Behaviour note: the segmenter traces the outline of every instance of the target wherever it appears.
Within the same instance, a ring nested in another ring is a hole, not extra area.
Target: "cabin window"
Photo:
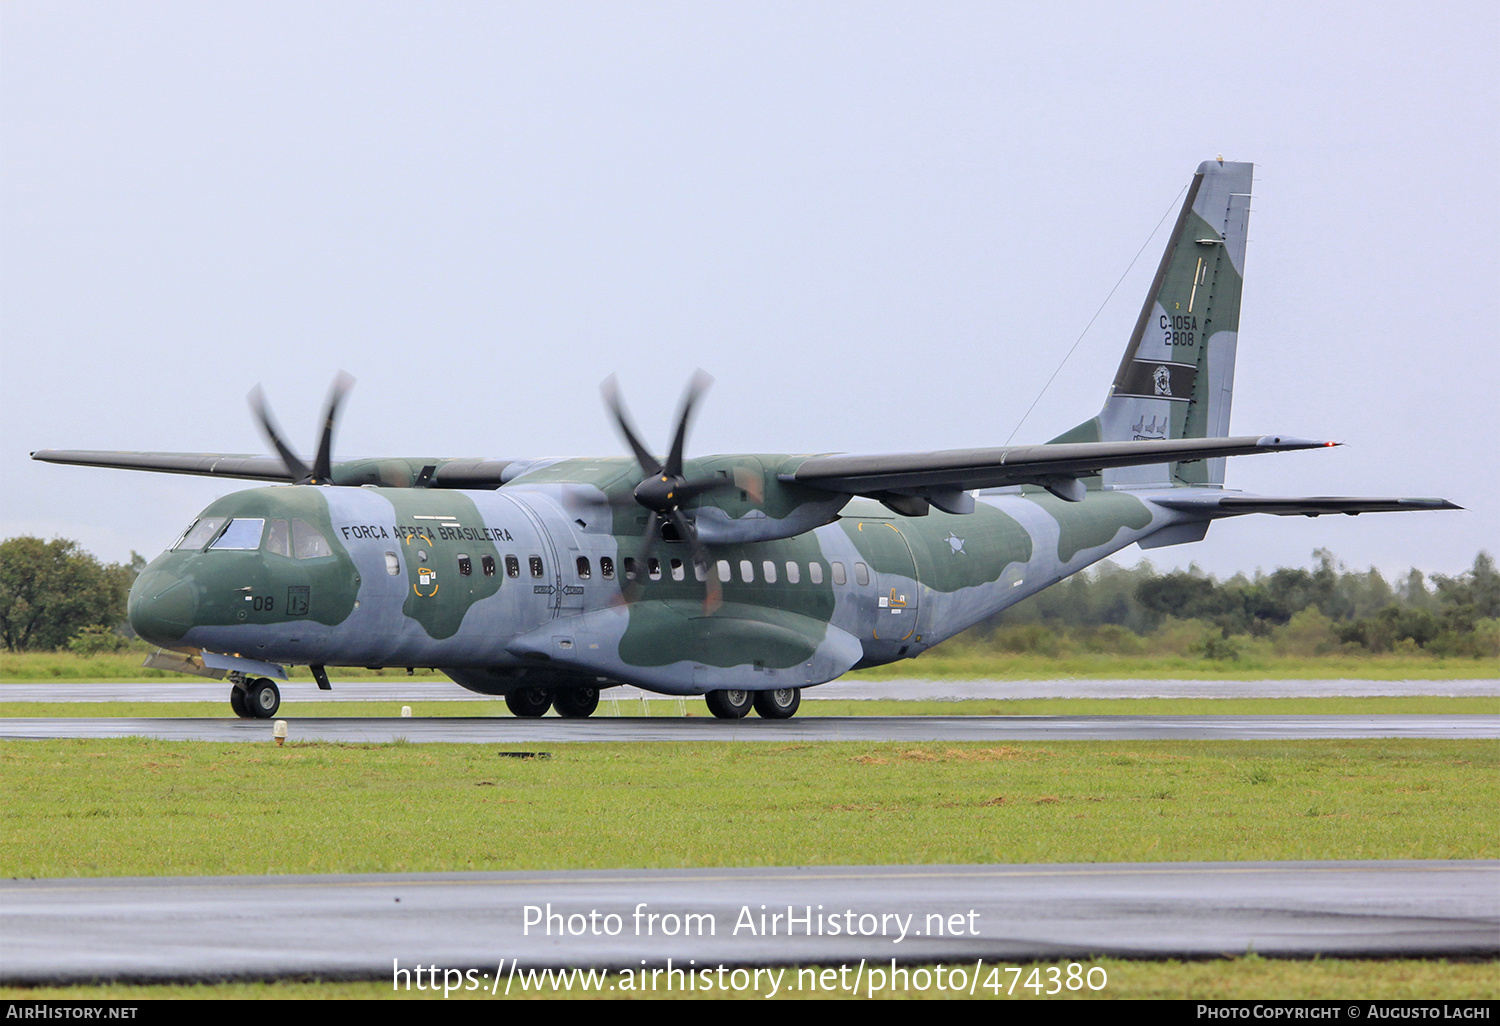
[[[541,556],[537,555],[531,555],[527,558],[531,577],[536,578],[540,578],[544,576],[544,564]]]
[[[768,583],[776,583],[777,577],[776,564],[770,560],[763,561],[763,579]]]
[[[662,570],[659,558],[655,557],[650,557],[647,563],[648,575],[651,580],[658,581],[662,578]]]
[[[332,550],[324,536],[315,528],[302,519],[294,519],[292,523],[292,534],[293,548],[296,558],[303,559],[331,556]]]
[[[481,558],[481,566],[484,577],[494,577],[496,573],[496,562],[494,556],[486,555]]]
[[[399,576],[401,571],[400,562],[397,553],[388,551],[384,555],[386,570],[389,576]]]
[[[208,544],[224,525],[227,518],[221,517],[207,517],[196,522],[186,533],[175,549],[201,549]]]
[[[685,574],[684,565],[681,559],[673,557],[670,561],[670,567],[672,579],[681,583],[685,578]]]
[[[518,578],[520,575],[520,564],[517,556],[508,554],[505,558],[506,575],[510,578]]]
[[[268,552],[286,557],[292,557],[289,522],[282,519],[274,519],[269,522],[265,548]]]
[[[470,576],[472,573],[472,564],[471,557],[466,554],[459,554],[457,558],[459,571],[462,576]]]
[[[744,583],[751,583],[754,579],[753,563],[749,560],[741,560],[739,565],[740,569],[741,578]]]
[[[843,586],[847,580],[844,564],[841,562],[834,562],[831,564],[832,572],[832,580],[835,585]]]
[[[260,518],[234,518],[209,548],[217,550],[246,550],[259,548],[264,528],[265,520]]]
[[[708,565],[694,561],[693,567],[695,579],[699,582],[706,582],[708,575]]]
[[[637,576],[636,561],[633,557],[625,557],[622,562],[624,577],[628,580],[635,580]]]
[[[600,558],[601,575],[604,579],[609,580],[614,578],[615,574],[615,567],[614,560],[610,557],[604,556]]]
[[[730,581],[732,576],[731,565],[728,560],[719,560],[717,564],[718,575],[720,581],[726,583]]]
[[[855,576],[857,584],[862,586],[870,584],[870,577],[867,566],[862,562],[856,562],[855,567]]]
[[[583,580],[591,579],[591,567],[590,560],[585,556],[578,556],[576,562],[577,576]]]
[[[824,581],[823,567],[821,563],[817,562],[810,562],[809,567],[809,578],[811,583],[815,585],[820,585]]]
[[[798,584],[800,580],[800,571],[799,564],[794,561],[787,561],[785,565],[786,579],[789,584]]]

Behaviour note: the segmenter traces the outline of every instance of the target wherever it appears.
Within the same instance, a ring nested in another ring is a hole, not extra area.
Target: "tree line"
[[[1354,571],[1342,565],[1328,550],[1313,552],[1314,566],[1237,575],[1221,581],[1195,567],[1160,574],[1147,560],[1132,569],[1106,562],[1076,575],[992,617],[974,631],[1013,648],[1044,632],[1116,635],[1123,631],[1142,639],[1197,624],[1207,652],[1233,652],[1233,645],[1214,644],[1214,634],[1225,643],[1236,637],[1298,639],[1298,654],[1314,655],[1345,647],[1372,653],[1424,651],[1438,656],[1500,656],[1500,575],[1490,554],[1481,551],[1468,571],[1454,576],[1426,575],[1415,569],[1391,583],[1376,570]]]

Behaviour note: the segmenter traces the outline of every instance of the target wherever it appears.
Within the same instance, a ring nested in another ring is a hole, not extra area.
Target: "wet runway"
[[[6,982],[310,976],[391,979],[395,968],[470,969],[485,988],[515,985],[515,966],[592,966],[639,970],[642,965],[702,968],[810,963],[845,966],[944,961],[991,968],[1030,959],[1088,962],[1092,956],[1202,957],[1256,952],[1266,956],[1494,956],[1500,953],[1500,861],[1417,861],[854,867],[538,872],[397,875],[0,881],[0,977]]]
[[[842,680],[803,690],[803,700],[926,700],[930,701],[1065,698],[1244,698],[1429,696],[1500,697],[1500,679],[1398,680],[1337,679],[1333,680],[1171,680],[1122,679],[1064,680],[900,679],[881,681]],[[116,701],[186,702],[227,701],[228,684],[219,682],[183,682],[174,680],[133,683],[54,682],[34,684],[0,684],[0,702],[91,702]],[[281,685],[288,712],[299,701],[386,701],[397,703],[492,701],[499,707],[502,701],[475,694],[451,682],[396,679],[342,684],[335,679],[332,692],[320,692],[310,680]],[[615,701],[628,716],[630,706],[644,700],[675,705],[677,700],[625,686],[604,691],[602,705]],[[700,698],[685,701],[701,705]]]
[[[385,742],[393,741],[522,744],[582,742],[847,741],[998,741],[1212,739],[1259,740],[1391,738],[1500,738],[1500,716],[1476,715],[1004,716],[820,717],[808,714],[777,722],[752,716],[738,721],[717,720],[707,716],[668,718],[517,719],[512,717],[300,718],[287,714],[288,741]],[[271,740],[272,722],[261,719],[119,718],[0,718],[0,739],[151,737],[160,739],[254,743]]]

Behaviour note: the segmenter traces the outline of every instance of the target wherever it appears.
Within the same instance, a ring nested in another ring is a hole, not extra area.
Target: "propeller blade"
[[[331,463],[331,451],[333,434],[339,407],[344,397],[356,381],[346,372],[340,371],[332,386],[325,410],[323,431],[311,473],[311,484],[325,484],[330,482],[332,476]]]
[[[611,374],[601,385],[601,390],[610,409],[613,414],[618,428],[632,450],[642,470],[648,476],[661,475],[662,466],[640,441],[625,410],[619,391],[615,375]]]
[[[640,596],[645,580],[649,579],[649,560],[661,535],[662,517],[653,511],[648,519],[641,549],[635,561],[634,578],[627,581],[622,593],[627,604],[636,601]]]
[[[294,483],[299,485],[309,483],[313,476],[312,472],[282,439],[265,399],[261,386],[257,385],[249,394],[248,399],[251,407],[263,432],[280,456]]]
[[[713,378],[699,368],[690,380],[684,392],[678,415],[675,436],[666,462],[665,473],[674,477],[681,477],[683,470],[683,459],[686,434],[694,407],[713,382]]]
[[[680,537],[689,544],[694,564],[704,567],[706,591],[704,603],[704,614],[710,615],[722,606],[722,585],[715,570],[714,563],[707,549],[700,540],[694,523],[679,510],[674,510],[671,515],[671,520]]]

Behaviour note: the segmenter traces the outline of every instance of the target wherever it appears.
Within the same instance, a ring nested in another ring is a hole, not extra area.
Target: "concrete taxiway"
[[[749,717],[735,722],[706,717],[660,718],[520,719],[512,717],[308,718],[286,717],[289,741],[385,742],[389,741],[523,744],[580,742],[847,741],[1002,741],[1204,739],[1263,740],[1388,738],[1500,739],[1500,715],[1457,715],[985,716],[836,717],[800,716],[780,721]],[[262,719],[120,718],[0,718],[0,739],[146,737],[174,740],[257,743],[270,740],[273,723]]]
[[[945,961],[992,967],[1033,959],[1087,961],[1091,956],[1198,957],[1256,952],[1268,956],[1495,956],[1500,953],[1500,861],[1415,861],[846,867],[275,877],[89,879],[0,882],[0,977],[9,982],[309,976],[391,979],[396,968],[473,969],[484,987],[504,987],[517,967],[592,966],[637,970],[643,965],[705,968],[808,963],[845,966]]]

